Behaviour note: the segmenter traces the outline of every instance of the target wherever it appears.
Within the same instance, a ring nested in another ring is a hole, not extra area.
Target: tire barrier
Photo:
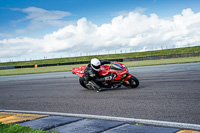
[[[87,64],[91,61],[81,61],[77,62],[73,62],[61,63],[49,64],[45,64],[37,65],[37,67],[44,67],[53,66],[68,65],[72,65],[83,64]],[[15,68],[32,68],[36,66],[34,65],[28,65],[24,66],[15,66]],[[123,59],[109,59],[107,60],[112,61],[123,62]]]
[[[0,66],[0,70],[10,69],[14,69],[16,67],[14,66]]]

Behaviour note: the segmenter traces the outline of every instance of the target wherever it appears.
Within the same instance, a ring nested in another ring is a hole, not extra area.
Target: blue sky
[[[200,11],[199,5],[200,7],[200,0],[30,0],[32,1],[24,0],[0,0],[0,18],[2,18],[0,22],[0,29],[2,33],[4,33],[16,36],[21,36],[21,34],[14,34],[15,30],[24,28],[29,24],[29,20],[21,22],[15,22],[26,16],[27,14],[19,11],[11,10],[14,8],[19,8],[21,9],[31,7],[36,7],[41,8],[47,10],[56,10],[68,12],[72,14],[69,16],[63,17],[62,20],[69,21],[75,21],[83,17],[85,17],[89,20],[98,25],[105,23],[109,23],[114,16],[121,12],[127,12],[135,10],[137,8],[141,8],[145,9],[144,14],[148,15],[152,13],[156,13],[159,17],[164,18],[168,18],[174,15],[180,13],[184,9],[190,7],[195,13]],[[53,31],[61,27],[53,26],[50,28],[46,27],[44,32],[43,28],[40,32],[35,31],[29,35],[31,36],[36,37]]]
[[[118,46],[113,51],[126,48],[130,49],[147,49],[151,44],[140,45],[141,41],[140,41],[134,45],[130,42],[134,40],[138,42],[138,36],[133,33],[135,31],[130,31],[132,36],[129,36],[129,41],[124,38],[117,38],[118,34],[112,37],[100,40],[93,40],[93,42],[98,41],[106,45],[101,47],[96,44],[93,46],[92,42],[88,42],[83,39],[83,43],[87,43],[87,46],[95,47],[93,48],[95,49],[83,51],[80,49],[75,50],[71,53],[71,49],[82,45],[81,42],[74,44],[74,47],[68,46],[70,44],[65,43],[56,50],[52,50],[48,48],[39,47],[32,43],[28,44],[31,40],[38,42],[45,42],[45,35],[53,36],[53,32],[58,34],[62,29],[69,30],[64,32],[67,37],[69,31],[74,34],[76,32],[71,30],[69,26],[76,26],[78,30],[78,23],[80,20],[80,25],[84,27],[85,23],[89,28],[99,32],[95,32],[97,39],[100,31],[105,30],[104,33],[106,33],[105,24],[110,24],[111,28],[110,29],[116,28],[112,22],[116,17],[123,16],[122,24],[127,19],[133,20],[134,16],[129,13],[140,13],[135,19],[149,19],[158,17],[160,21],[156,21],[153,25],[160,24],[164,21],[168,26],[172,27],[172,24],[168,25],[168,20],[172,23],[177,24],[174,18],[177,15],[183,15],[183,10],[190,9],[186,11],[191,15],[198,17],[198,13],[200,12],[200,0],[0,0],[0,52],[5,54],[0,54],[0,60],[16,59],[17,60],[23,59],[26,57],[36,59],[35,54],[43,56],[57,57],[56,55],[65,57],[77,52],[78,53],[85,53],[103,51],[111,48],[115,44],[109,43],[118,40],[121,44],[116,45]],[[152,42],[151,43],[156,45],[151,45],[152,48],[160,43],[160,44],[167,45],[168,41]],[[174,35],[177,34],[170,31],[163,38],[174,36],[173,41],[175,39]],[[6,48],[14,51],[12,55],[7,56],[5,50]],[[186,42],[198,44],[197,43],[194,38],[197,35],[192,35],[193,40]],[[53,45],[57,45],[57,40],[55,43],[45,47],[51,47],[55,49]],[[173,42],[177,45],[182,45],[186,43],[180,42]],[[26,52],[20,51],[22,47],[31,52]],[[14,44],[10,41],[15,39],[19,43]],[[30,50],[24,44],[31,45]],[[143,36],[139,30],[136,34]],[[69,38],[63,40],[71,42]],[[79,35],[75,34],[77,38],[73,40],[78,39]],[[188,22],[188,25],[195,25]],[[152,18],[151,14],[156,14]],[[189,35],[189,31],[184,36]],[[39,52],[40,53],[35,52],[36,48]],[[143,27],[148,24],[144,23]],[[82,33],[82,37],[86,35]],[[199,23],[199,20],[194,24]],[[148,30],[144,30],[143,33]],[[91,34],[90,37],[94,37]],[[111,31],[108,32],[112,34]]]

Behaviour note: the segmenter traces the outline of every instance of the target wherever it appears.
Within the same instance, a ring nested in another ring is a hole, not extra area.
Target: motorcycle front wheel
[[[128,88],[135,88],[139,86],[139,81],[136,77],[132,76],[128,79],[128,80],[130,84],[123,83],[125,84],[122,84]]]

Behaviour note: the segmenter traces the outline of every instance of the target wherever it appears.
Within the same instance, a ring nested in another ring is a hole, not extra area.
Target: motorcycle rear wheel
[[[84,82],[86,80],[84,78],[80,77],[79,80],[80,85],[85,88],[88,89],[86,86]]]
[[[130,84],[128,84],[124,83],[123,85],[128,88],[135,88],[139,86],[139,81],[136,77],[132,76],[128,79],[128,80]]]

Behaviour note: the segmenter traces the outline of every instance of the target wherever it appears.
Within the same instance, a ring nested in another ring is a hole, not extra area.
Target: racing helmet
[[[91,59],[91,66],[95,71],[99,71],[100,66],[101,64],[100,60],[96,59],[98,58],[95,58]]]

